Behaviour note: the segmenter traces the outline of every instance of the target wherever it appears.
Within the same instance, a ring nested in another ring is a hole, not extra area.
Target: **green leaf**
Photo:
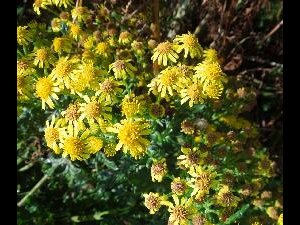
[[[250,205],[249,204],[245,204],[247,205],[242,206],[240,210],[239,210],[231,216],[225,221],[226,222],[222,224],[227,225],[228,225],[233,223],[242,217],[244,214],[248,209]],[[221,225],[220,223],[219,225]]]

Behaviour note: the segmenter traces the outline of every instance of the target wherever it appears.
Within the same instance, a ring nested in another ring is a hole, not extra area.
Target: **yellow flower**
[[[187,81],[186,88],[181,90],[180,94],[182,99],[181,100],[181,104],[183,104],[188,101],[189,101],[189,107],[191,107],[195,104],[203,103],[204,101],[205,96],[203,93],[203,87],[200,83],[196,82],[193,83],[192,81],[188,82]]]
[[[217,81],[214,82],[205,84],[203,87],[203,94],[209,98],[218,99],[219,99],[223,91],[224,87],[222,83],[223,82]]]
[[[62,27],[63,21],[59,18],[53,18],[51,21],[51,27],[54,33],[55,32],[60,32]]]
[[[82,41],[82,44],[85,49],[90,50],[94,47],[94,40],[95,42],[94,36],[90,35],[92,36],[89,36]]]
[[[282,212],[278,218],[278,222],[277,220],[278,225],[283,225],[283,214]]]
[[[52,0],[52,1],[55,5],[59,7],[64,6],[66,8],[69,6],[73,6],[74,4],[74,0]]]
[[[143,110],[141,100],[140,100],[133,94],[127,94],[123,99],[121,103],[121,107],[122,115],[125,115],[127,119],[128,118],[133,117],[138,114]]]
[[[44,136],[46,141],[47,146],[53,150],[56,154],[60,154],[61,153],[61,149],[58,146],[57,142],[59,141],[60,135],[60,133],[65,129],[60,127],[62,126],[63,127],[64,125],[62,120],[60,119],[56,119],[54,115],[53,114],[50,124],[48,120],[46,122],[46,127],[44,131],[45,132]]]
[[[127,119],[125,119],[120,121],[122,122],[116,124],[112,127],[107,128],[108,133],[109,132],[113,132],[118,134],[119,142],[116,147],[116,150],[120,150],[122,148],[125,153],[129,152],[130,155],[136,159],[141,157],[146,153],[147,149],[151,142],[142,136],[148,135],[152,132],[149,128],[149,124],[145,122],[137,120]]]
[[[70,39],[66,38],[64,38],[56,37],[55,39],[54,37],[53,43],[53,47],[54,51],[61,54],[63,52],[65,52],[70,53],[72,49],[72,43]]]
[[[61,89],[64,89],[65,86],[68,89],[70,89],[70,85],[72,76],[74,76],[74,69],[76,68],[76,64],[74,64],[78,61],[75,59],[68,59],[68,57],[61,57],[57,62],[55,67],[52,71],[49,77],[57,81],[60,86]]]
[[[160,72],[160,74],[151,81],[152,82],[146,86],[150,87],[149,92],[152,91],[154,95],[157,91],[160,95],[163,98],[169,95],[173,96],[176,91],[178,90],[180,85],[178,81],[181,76],[182,78],[182,74],[178,67],[167,67],[167,68]]]
[[[74,20],[78,20],[80,22],[84,22],[89,18],[90,14],[90,12],[88,8],[86,7],[82,7],[78,6],[71,10],[72,19]]]
[[[52,4],[51,1],[52,0],[35,0],[33,4],[33,10],[39,15],[41,14],[40,9],[41,8],[47,9],[46,8],[47,6]]]
[[[28,61],[30,60],[23,58],[18,60],[17,61],[17,75],[20,76],[27,76],[27,75],[31,76],[36,72],[34,68],[32,66],[32,61]]]
[[[91,154],[94,154],[98,152],[103,146],[103,142],[101,138],[93,136],[92,136],[88,138],[87,139],[87,146],[90,151]]]
[[[49,48],[45,47],[38,49],[35,52],[35,58],[33,63],[40,68],[49,68],[50,64],[53,66],[56,60],[56,59],[52,53],[51,52]]]
[[[53,81],[48,77],[42,77],[44,78],[39,78],[37,82],[35,87],[36,89],[36,94],[42,101],[42,109],[46,110],[45,109],[45,103],[52,109],[54,108],[54,104],[52,100],[52,98],[57,100],[59,99],[57,95],[56,96],[56,92],[59,92],[59,89]]]
[[[155,193],[151,192],[148,194],[143,194],[143,196],[145,199],[144,205],[150,210],[149,214],[154,214],[159,210],[162,205],[169,205],[169,202],[167,200],[167,196],[163,195],[161,197],[159,193]]]
[[[199,81],[205,85],[218,81],[224,81],[226,77],[222,76],[223,74],[222,70],[218,62],[205,62],[205,61],[203,62],[198,64],[194,69],[196,71],[195,74],[195,78],[201,80]]]
[[[262,176],[268,177],[272,177],[275,176],[275,162],[271,161],[268,156],[265,155],[259,160],[256,172],[257,173]]]
[[[27,29],[28,26],[18,26],[17,29],[17,42],[20,46],[21,45],[25,46],[32,42],[32,33],[28,30]]]
[[[118,42],[124,45],[128,44],[132,41],[132,37],[130,33],[128,31],[124,31],[120,33]]]
[[[112,70],[113,70],[114,74],[116,79],[126,79],[128,74],[130,77],[134,77],[134,72],[138,70],[128,62],[132,60],[116,60],[115,62],[109,65],[109,71]]]
[[[139,42],[135,40],[134,40],[131,45],[132,47],[132,48],[137,55],[141,56],[145,54],[145,52],[143,42]]]
[[[189,186],[193,188],[193,193],[192,191],[191,196],[195,196],[196,200],[197,199],[209,193],[210,188],[215,188],[218,182],[214,179],[217,175],[218,174],[214,171],[213,167],[209,166],[206,170],[202,166],[198,166],[196,167],[191,167],[189,171],[188,172],[192,177],[189,183],[188,182]]]
[[[208,154],[208,152],[203,152],[203,153],[198,149],[200,148],[195,147],[191,149],[192,148],[181,147],[181,151],[185,154],[177,157],[179,166],[182,166],[187,169],[198,166],[198,165],[202,165],[204,161],[204,158],[206,158]]]
[[[167,172],[167,168],[166,159],[165,158],[158,160],[154,159],[151,168],[151,174],[152,180],[153,182],[158,181],[156,182],[161,182],[164,177],[165,176]]]
[[[191,135],[195,134],[196,130],[196,126],[189,120],[185,119],[186,120],[182,121],[181,125],[181,129],[180,131],[184,133],[184,134]]]
[[[72,127],[68,127],[68,131],[62,132],[62,135],[60,139],[61,143],[59,143],[59,147],[63,150],[62,156],[65,157],[70,156],[71,161],[78,160],[83,160],[89,158],[92,151],[89,147],[88,142],[88,138],[90,134],[89,130],[87,129],[79,135],[80,131],[76,130],[71,126]]]
[[[200,58],[202,55],[203,50],[198,41],[195,35],[188,32],[188,34],[184,34],[180,36],[177,35],[174,40],[174,42],[178,44],[176,48],[177,53],[180,53],[183,49],[184,51],[184,56],[186,59],[189,53],[191,57],[192,58],[197,57],[195,58]]]
[[[106,42],[99,42],[96,47],[96,51],[95,49],[96,54],[97,54],[106,58],[108,58],[110,55],[110,50],[111,52],[110,45]]]
[[[173,225],[189,225],[191,220],[193,216],[196,212],[196,210],[193,205],[192,199],[187,199],[183,197],[179,200],[178,196],[176,195],[172,195],[175,205],[173,205],[173,204],[169,206],[168,211],[170,212],[169,223]]]
[[[117,102],[117,97],[116,97],[118,93],[122,92],[122,89],[118,87],[121,85],[121,82],[116,81],[111,77],[107,78],[106,78],[103,82],[99,84],[100,86],[98,90],[95,94],[97,96],[99,96],[99,100],[101,101],[105,101],[109,103],[114,104]]]
[[[237,207],[238,203],[240,200],[241,199],[233,195],[231,191],[229,190],[229,186],[225,185],[223,185],[223,186],[219,191],[217,195],[217,204],[221,205],[221,206],[230,208],[233,207]]]
[[[187,186],[185,181],[184,181],[179,177],[175,178],[174,179],[171,183],[171,189],[174,194],[179,195],[177,196],[183,195],[186,190]]]
[[[69,33],[72,38],[76,40],[78,40],[81,35],[83,32],[80,27],[79,25],[72,23],[70,23],[69,28]]]
[[[175,63],[179,57],[177,53],[175,51],[176,48],[174,44],[173,44],[168,41],[165,42],[161,43],[154,49],[154,53],[152,57],[151,58],[153,62],[157,60],[158,61],[158,65],[162,65],[167,66],[169,60]]]
[[[27,96],[28,98],[31,93],[33,80],[32,77],[33,76],[25,75],[27,74],[18,73],[17,76],[17,97],[23,96],[23,97]]]
[[[220,63],[218,58],[218,54],[216,50],[214,49],[209,48],[209,49],[204,50],[204,59],[205,57],[204,61],[208,63],[212,63],[217,62],[215,63]]]
[[[116,144],[114,143],[108,143],[110,144],[106,144],[103,151],[104,151],[105,156],[110,157],[114,156],[114,154],[115,156],[117,151],[116,148]]]
[[[101,102],[97,100],[96,96],[88,97],[90,96],[84,95],[82,97],[85,101],[85,103],[81,103],[80,106],[79,112],[81,112],[81,114],[79,118],[80,121],[83,121],[84,118],[87,118],[89,122],[90,123],[94,123],[95,121],[99,123],[99,120],[102,119],[110,120],[112,119],[112,115],[111,114],[112,108],[108,106],[107,106],[105,102]]]
[[[67,123],[68,127],[69,130],[74,129],[76,133],[77,132],[80,130],[86,129],[85,128],[85,126],[83,122],[79,120],[80,115],[79,108],[79,104],[76,103],[74,104],[71,103],[67,108],[67,109],[61,112],[61,114],[64,118],[65,122]]]

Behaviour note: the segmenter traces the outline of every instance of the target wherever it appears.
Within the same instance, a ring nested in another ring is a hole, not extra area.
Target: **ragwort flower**
[[[192,59],[193,57],[199,58],[202,56],[203,50],[198,41],[195,35],[188,32],[188,34],[184,34],[180,36],[177,35],[175,39],[174,38],[174,42],[178,44],[176,48],[177,53],[180,53],[183,49],[184,51],[184,56],[186,59],[189,53]]]
[[[46,110],[45,109],[45,105],[47,104],[52,110],[54,108],[54,104],[52,100],[53,99],[59,100],[57,99],[59,99],[56,93],[60,91],[56,84],[48,77],[42,77],[44,78],[39,78],[35,86],[36,91],[36,95],[42,100],[42,109]]]
[[[151,192],[148,194],[143,194],[143,196],[145,199],[144,205],[150,210],[150,214],[154,214],[159,210],[162,205],[167,205],[171,204],[167,201],[167,196],[163,195],[161,197],[159,193],[155,193]]]
[[[176,63],[179,57],[175,50],[176,49],[175,45],[171,43],[168,41],[161,43],[154,49],[154,53],[152,57],[151,58],[153,62],[157,60],[158,64],[158,65],[162,65],[167,66],[169,60],[175,63]]]

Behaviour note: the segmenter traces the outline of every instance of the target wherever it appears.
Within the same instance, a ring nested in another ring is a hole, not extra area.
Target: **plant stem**
[[[49,177],[46,173],[37,184],[17,203],[18,208],[19,207],[23,206],[23,205],[26,201],[34,192],[38,190]]]

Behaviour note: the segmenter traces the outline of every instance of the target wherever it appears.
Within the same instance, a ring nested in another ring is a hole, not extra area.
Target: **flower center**
[[[201,190],[207,190],[209,187],[211,180],[210,176],[208,175],[210,174],[204,173],[200,174],[196,179],[196,183],[197,187]]]
[[[69,62],[65,61],[62,61],[58,62],[56,67],[56,71],[58,75],[58,76],[62,78],[66,76],[71,72],[72,66]]]
[[[128,124],[124,124],[120,130],[118,136],[121,141],[126,145],[132,145],[139,137],[139,127],[132,123],[126,123]]]
[[[38,49],[36,53],[36,55],[37,59],[41,61],[45,61],[47,59],[48,53],[46,49],[42,48],[43,49]]]
[[[183,43],[187,45],[187,46],[191,48],[196,46],[197,42],[197,39],[192,35],[184,35],[183,39]]]
[[[157,50],[160,54],[165,54],[170,53],[170,52],[172,48],[172,46],[170,42],[167,41],[159,44],[158,43]]]
[[[48,78],[42,78],[38,80],[36,84],[36,93],[41,99],[45,99],[49,97],[52,90],[52,88],[53,82]]]
[[[192,100],[195,100],[200,99],[201,95],[201,91],[197,84],[194,84],[188,88],[187,92],[189,96]]]
[[[95,118],[99,116],[100,114],[101,108],[99,104],[100,103],[95,102],[91,102],[87,104],[85,110],[86,113],[88,117],[93,118]]]
[[[173,213],[173,214],[175,218],[175,220],[186,220],[188,216],[188,212],[184,206],[176,206],[175,208],[174,206]]]
[[[114,83],[111,81],[107,79],[101,84],[101,90],[106,93],[112,92],[114,88]]]
[[[115,68],[118,70],[124,70],[126,67],[125,62],[122,60],[117,60],[114,64]]]
[[[162,74],[161,79],[162,84],[166,86],[171,86],[173,83],[174,85],[174,83],[176,79],[176,73],[174,72],[175,71],[170,70],[166,71],[166,72]]]
[[[65,151],[71,155],[79,155],[83,152],[84,148],[84,144],[79,138],[75,137],[70,137],[65,140],[64,147]]]
[[[49,127],[45,129],[45,138],[47,143],[50,144],[51,144],[57,140],[58,140],[59,137],[59,133],[57,129],[55,128]]]
[[[79,116],[78,109],[79,109],[77,105],[72,104],[67,108],[66,113],[66,115],[65,116],[67,120],[71,120],[72,121],[77,120]]]
[[[157,209],[159,206],[159,199],[156,197],[152,195],[149,195],[148,198],[145,199],[145,204],[147,208],[151,210],[152,209]]]
[[[198,154],[193,152],[194,153],[190,153],[187,157],[189,161],[192,165],[194,165],[198,163],[200,159]]]

